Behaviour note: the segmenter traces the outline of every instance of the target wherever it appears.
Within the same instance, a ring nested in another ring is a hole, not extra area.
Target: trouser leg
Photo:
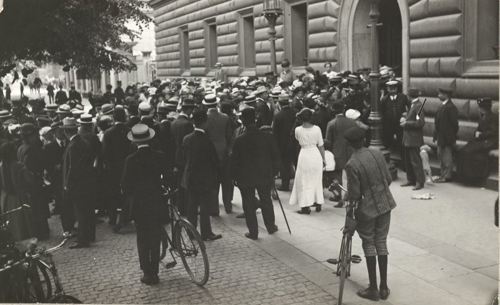
[[[161,224],[156,221],[152,221],[149,236],[149,244],[150,266],[150,271],[152,275],[157,275],[159,271],[160,254],[161,248]]]
[[[136,228],[137,242],[137,247],[139,259],[140,267],[144,274],[151,274],[150,262],[149,239],[150,234],[147,229],[147,225],[141,221],[135,221]]]
[[[404,153],[403,159],[408,183],[415,184],[416,184],[416,180],[412,159],[412,149],[414,148],[409,147],[405,147],[403,151]]]
[[[366,257],[367,268],[369,277],[370,288],[378,289],[377,284],[376,264],[376,257],[374,256],[368,256],[370,257]]]
[[[64,232],[70,232],[74,230],[75,224],[75,210],[73,204],[73,203],[67,193],[63,193],[61,197],[62,201],[61,206],[61,219],[62,227]]]
[[[221,183],[222,187],[222,193],[223,203],[226,210],[231,211],[232,209],[232,202],[233,198],[234,186],[232,182],[232,178],[231,174],[229,161],[225,161],[223,165],[222,172],[222,179]]]
[[[388,255],[379,255],[378,257],[378,261],[380,277],[380,287],[383,288],[388,288],[387,279]]]
[[[197,228],[198,219],[199,201],[194,192],[188,192],[188,200],[187,213],[187,217],[190,223],[196,228]]]
[[[441,167],[441,178],[447,179],[451,179],[452,175],[453,168],[453,164],[452,147],[450,146],[438,146],[438,154],[440,159]]]
[[[292,161],[290,157],[286,155],[282,155],[282,162],[280,171],[281,181],[281,188],[285,189],[289,189],[290,187],[290,181],[291,171]]]
[[[262,211],[263,220],[267,230],[272,231],[275,227],[275,217],[272,200],[271,195],[271,186],[266,185],[264,186],[258,186],[257,189],[260,201],[260,207]]]
[[[202,237],[203,238],[207,237],[213,234],[211,224],[210,216],[207,204],[204,204],[200,201],[204,199],[202,194],[199,195],[200,209],[200,233]]]
[[[408,150],[408,154],[410,161],[411,162],[409,162],[413,172],[415,178],[415,182],[420,185],[424,185],[425,181],[425,175],[423,169],[422,160],[420,156],[419,148],[415,147],[410,147],[412,148],[407,148]]]
[[[251,187],[240,187],[241,195],[242,193],[243,208],[245,215],[246,224],[250,234],[255,237],[259,236],[258,235],[258,230],[256,214],[256,203],[257,201],[255,197],[255,188]]]

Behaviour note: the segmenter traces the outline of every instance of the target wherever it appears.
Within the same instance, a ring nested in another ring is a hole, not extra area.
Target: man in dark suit
[[[435,128],[433,136],[433,141],[437,143],[439,157],[441,165],[441,170],[440,177],[434,182],[441,183],[451,181],[453,168],[453,149],[456,142],[459,125],[458,124],[458,110],[451,100],[452,90],[445,88],[440,88],[438,91],[438,98],[442,101],[442,105],[437,112],[435,118]]]
[[[23,176],[25,179],[23,188],[29,204],[32,208],[32,223],[34,235],[43,241],[49,237],[49,229],[47,219],[49,215],[48,202],[47,198],[43,194],[43,173],[45,165],[44,154],[42,148],[42,144],[35,126],[30,123],[25,123],[21,125],[20,132],[22,143],[18,149],[17,154],[17,159],[23,166]]]
[[[325,144],[333,154],[335,159],[335,169],[333,172],[332,178],[336,180],[341,184],[343,184],[343,171],[347,162],[351,156],[352,152],[352,149],[345,138],[344,133],[349,129],[357,126],[355,121],[345,117],[344,110],[345,112],[345,106],[343,102],[337,101],[332,104],[333,115],[336,117],[328,123],[326,131]],[[338,201],[338,204],[334,207],[342,207],[343,203],[341,195],[330,199],[333,201]]]
[[[200,233],[203,240],[215,240],[223,237],[219,234],[214,234],[211,227],[210,216],[218,214],[218,202],[207,199],[207,195],[214,193],[216,188],[219,186],[218,179],[219,172],[218,167],[219,159],[214,145],[206,133],[207,121],[207,115],[205,111],[201,110],[196,110],[193,114],[193,119],[195,127],[193,132],[185,137],[178,155],[178,163],[182,172],[182,186],[187,190],[188,198],[188,219],[196,228],[198,221],[198,214],[200,214]]]
[[[418,98],[420,94],[418,89],[410,88],[408,91],[408,95],[411,99],[411,107],[406,116],[406,118],[402,119],[401,125],[403,128],[403,159],[405,167],[407,179],[407,182],[400,186],[415,186],[412,190],[419,190],[423,188],[425,181],[425,175],[423,169],[422,161],[420,155],[420,147],[424,144],[423,139],[423,128],[425,124],[424,111],[419,112],[422,107],[422,104]]]
[[[73,249],[88,247],[95,236],[95,227],[93,199],[94,199],[92,190],[96,189],[96,179],[93,165],[95,158],[89,143],[85,142],[81,135],[78,134],[78,127],[75,118],[63,118],[63,127],[68,142],[63,159],[63,189],[66,195],[67,200],[73,205],[78,223],[77,242],[69,247]]]
[[[278,189],[282,191],[289,191],[293,154],[291,147],[293,130],[295,126],[295,112],[290,105],[290,95],[280,95],[278,100],[281,110],[275,115],[272,127],[275,140],[280,153],[281,161],[280,175],[281,177],[281,185]]]
[[[115,225],[114,230],[117,233],[125,223],[127,217],[123,217],[129,214],[128,206],[123,198],[120,186],[120,182],[126,158],[132,151],[132,147],[127,135],[130,130],[126,124],[127,119],[124,108],[117,106],[113,111],[114,125],[104,132],[102,143],[102,152],[104,165],[106,176],[107,191],[109,195],[108,211],[110,219],[109,221],[111,225]],[[120,223],[116,224],[117,216],[117,209],[122,208],[122,214],[120,218]]]
[[[81,94],[77,91],[74,85],[75,84],[72,84],[69,91],[69,96],[68,100],[71,101],[73,101],[78,104],[82,104],[82,98]]]
[[[58,90],[55,96],[55,102],[57,105],[61,105],[66,103],[68,99],[68,97],[66,93],[63,89],[63,87],[61,84],[59,87],[59,92]]]
[[[357,225],[356,229],[362,241],[362,245],[366,260],[368,271],[370,286],[366,289],[358,291],[358,296],[375,301],[387,299],[390,293],[387,283],[387,266],[388,262],[387,237],[390,225],[391,210],[395,208],[396,204],[389,188],[391,177],[383,154],[378,150],[374,150],[364,147],[365,133],[361,127],[353,127],[345,132],[345,137],[352,147],[354,151],[345,168],[348,181],[348,190],[346,200],[359,202],[356,212]],[[380,292],[377,286],[377,275],[376,271],[377,259],[379,264],[380,280]]]
[[[249,232],[244,235],[248,238],[255,240],[258,238],[258,227],[256,215],[257,203],[255,196],[256,190],[259,196],[264,223],[269,234],[275,233],[278,229],[275,223],[275,219],[271,196],[271,191],[274,184],[274,178],[280,167],[280,161],[278,148],[272,134],[261,131],[256,127],[255,108],[247,108],[242,111],[241,120],[246,129],[244,134],[235,139],[231,160],[231,168],[235,183],[239,188],[242,196],[243,206],[246,222]]]
[[[206,95],[202,103],[207,109],[207,115],[206,132],[209,138],[214,145],[216,150],[219,162],[219,173],[222,173],[219,177],[219,182],[222,187],[222,197],[225,210],[227,214],[232,213],[233,188],[231,186],[232,183],[230,173],[227,169],[229,165],[229,159],[228,161],[230,143],[232,139],[232,129],[229,117],[225,114],[218,111],[217,106],[219,99],[213,94]],[[216,187],[211,199],[218,203],[219,191],[219,187]]]
[[[398,81],[394,80],[386,83],[388,92],[389,93],[380,100],[380,111],[382,118],[383,143],[387,149],[393,148],[400,149],[402,141],[402,129],[400,125],[400,119],[403,113],[408,111],[410,104],[407,97],[403,94],[398,92]]]
[[[137,151],[128,156],[125,162],[121,185],[125,195],[131,203],[131,215],[135,222],[137,234],[137,244],[140,266],[144,273],[140,281],[148,285],[153,285],[159,282],[158,274],[159,270],[161,235],[162,177],[167,175],[165,156],[162,152],[155,151],[150,147],[149,143],[155,134],[154,130],[143,124],[138,124],[133,126],[127,137],[131,141],[137,145]]]
[[[178,154],[185,136],[191,133],[194,129],[192,121],[191,122],[190,117],[195,107],[195,102],[191,99],[184,99],[181,107],[181,111],[177,118],[172,122],[171,127],[171,131],[173,138],[176,155]],[[177,175],[177,180],[179,189],[178,190],[177,206],[181,215],[186,216],[187,214],[187,206],[188,204],[186,191],[181,184],[182,172],[178,172],[181,170],[182,166],[181,164],[176,164],[174,171]]]

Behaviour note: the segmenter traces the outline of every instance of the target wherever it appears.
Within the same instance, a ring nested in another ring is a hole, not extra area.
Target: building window
[[[214,67],[218,60],[217,47],[217,30],[216,23],[215,19],[211,19],[206,21],[205,31],[205,35],[206,65],[208,69],[214,68]]]
[[[251,69],[256,67],[255,42],[255,32],[253,11],[252,9],[240,12],[239,37],[239,49],[240,65],[245,69]]]
[[[190,69],[190,65],[189,44],[189,34],[187,26],[180,28],[180,65],[182,72],[186,71]]]
[[[291,51],[292,65],[295,66],[307,66],[308,62],[308,43],[307,39],[308,35],[308,18],[307,3],[304,3],[291,6],[291,47],[292,47]]]
[[[477,31],[478,29],[477,38],[477,60],[498,60],[498,47],[499,31],[498,27],[499,21],[499,0],[477,0],[477,7],[478,20]]]

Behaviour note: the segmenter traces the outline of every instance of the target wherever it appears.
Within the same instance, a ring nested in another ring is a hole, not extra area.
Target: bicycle
[[[346,206],[346,215],[344,227],[342,228],[343,236],[338,259],[328,259],[327,262],[331,264],[335,264],[337,266],[336,275],[340,277],[338,297],[337,305],[342,305],[343,292],[346,278],[347,279],[350,275],[351,262],[356,264],[361,262],[361,257],[357,255],[352,255],[352,240],[356,227],[356,221],[354,217],[357,206],[357,202],[348,202]],[[341,191],[348,192],[342,185],[335,181],[329,186],[329,190],[335,194],[340,194]]]
[[[9,222],[3,220],[0,224],[0,234],[4,237],[3,242],[0,248],[0,278],[9,285],[1,287],[0,302],[23,302],[60,303],[83,303],[74,297],[65,294],[54,262],[51,253],[63,247],[68,239],[64,239],[61,243],[54,247],[49,249],[41,248],[37,246],[36,239],[30,239],[16,243],[12,237],[8,230]],[[3,216],[21,211],[31,207],[24,205],[0,215]],[[53,289],[53,284],[55,287],[55,292]]]
[[[181,216],[176,206],[172,202],[172,198],[176,195],[177,190],[165,187],[164,190],[165,203],[168,211],[170,231],[172,235],[171,239],[165,227],[162,226],[161,236],[162,250],[160,260],[165,258],[168,249],[174,262],[169,262],[164,265],[168,269],[173,268],[177,263],[176,257],[180,257],[185,269],[193,282],[201,287],[208,281],[209,275],[209,263],[205,245],[200,235],[194,226],[185,218]]]

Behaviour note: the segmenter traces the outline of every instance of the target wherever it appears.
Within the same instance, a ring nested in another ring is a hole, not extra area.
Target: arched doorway
[[[397,75],[402,78],[404,91],[408,87],[409,83],[409,9],[407,0],[384,0],[379,2],[381,15],[379,21],[382,25],[379,29],[379,44],[380,64],[390,66],[396,68]],[[364,0],[343,0],[341,4],[341,9],[339,15],[339,62],[341,70],[356,70],[362,68],[371,67],[371,53],[370,30],[367,26],[369,22],[370,1]]]
[[[380,64],[388,66],[393,68],[397,76],[401,78],[402,72],[402,28],[401,15],[397,0],[385,0],[380,2],[380,22],[382,25],[379,29],[379,49],[380,51],[379,56]]]

